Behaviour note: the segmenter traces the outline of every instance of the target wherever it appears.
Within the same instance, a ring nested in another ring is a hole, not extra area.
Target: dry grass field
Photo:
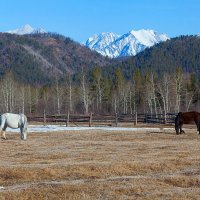
[[[157,199],[167,200],[170,199],[176,200],[200,199],[200,136],[196,134],[196,130],[192,129],[185,134],[178,136],[171,132],[156,133],[108,131],[70,131],[42,133],[29,133],[27,141],[21,141],[18,134],[14,133],[8,133],[8,140],[0,140],[0,188],[0,200],[9,200],[16,199],[25,200],[68,199],[72,200],[79,199],[83,200],[126,199],[148,200]]]

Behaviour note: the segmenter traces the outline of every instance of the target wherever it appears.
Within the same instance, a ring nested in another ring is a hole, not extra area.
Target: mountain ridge
[[[165,34],[159,34],[155,31],[150,29],[142,29],[137,31],[133,30],[129,31],[129,32],[122,35],[118,35],[112,32],[104,33],[102,33],[98,35],[96,34],[88,39],[85,43],[85,46],[93,50],[94,50],[103,55],[112,58],[135,55],[142,51],[146,48],[148,48],[158,43],[163,42],[169,39],[171,39]]]
[[[148,48],[160,42],[167,41],[165,40],[171,39],[165,34],[160,34],[153,30],[149,29],[143,29],[139,30],[132,30],[127,33],[121,35],[111,32],[104,32],[98,35],[96,34],[91,37],[87,38],[89,39],[84,43],[84,45],[92,50],[96,51],[102,55],[105,56],[112,58],[125,57],[135,55],[147,48]],[[7,31],[7,33],[20,35],[37,34],[43,34],[48,33],[42,28],[33,28],[31,25],[27,24],[19,28],[13,30]]]
[[[7,71],[11,71],[20,81],[27,83],[43,85],[51,83],[55,80],[55,77],[61,77],[68,74],[79,74],[83,71],[89,71],[94,67],[102,67],[102,68],[107,77],[113,77],[116,68],[121,68],[127,79],[129,79],[131,74],[133,74],[135,69],[139,69],[144,72],[149,69],[158,73],[168,72],[172,74],[179,65],[185,72],[190,71],[200,74],[199,68],[200,64],[200,36],[182,36],[159,43],[142,51],[135,56],[126,56],[127,51],[131,49],[133,44],[124,45],[122,53],[124,56],[114,59],[103,56],[95,51],[91,51],[90,49],[67,37],[55,33],[33,34],[29,34],[21,35],[5,33],[0,33],[0,76],[2,77]],[[113,40],[119,40],[120,36],[111,35]],[[144,47],[138,45],[141,49]],[[130,36],[131,32],[126,35]],[[110,38],[108,36],[108,44]]]
[[[48,33],[42,28],[36,28],[36,29],[31,26],[32,25],[26,24],[25,25],[19,28],[12,30],[6,31],[6,33],[21,35],[30,34],[41,34]]]

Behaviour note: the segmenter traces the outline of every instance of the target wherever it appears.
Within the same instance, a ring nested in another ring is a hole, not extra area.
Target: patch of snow
[[[143,131],[150,132],[154,131],[156,132],[160,132],[160,128],[153,128],[147,127],[139,128],[135,128],[117,127],[69,127],[58,125],[49,125],[45,126],[41,125],[29,125],[28,128],[28,132],[45,132],[62,131],[77,131],[92,130],[96,130],[113,131]],[[16,129],[7,128],[7,131],[12,132],[20,132],[18,131],[20,130]]]

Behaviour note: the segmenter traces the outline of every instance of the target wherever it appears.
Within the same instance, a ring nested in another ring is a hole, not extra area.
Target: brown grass
[[[0,199],[35,199],[39,200],[48,199],[84,199],[88,200],[95,199],[181,199],[200,199],[200,150],[199,146],[200,136],[196,134],[195,130],[191,129],[187,134],[177,136],[173,133],[151,133],[95,131],[72,131],[48,133],[30,133],[27,141],[20,141],[19,135],[12,133],[8,134],[8,141],[1,140],[0,148],[1,152],[0,157],[0,185],[5,188],[0,190]]]

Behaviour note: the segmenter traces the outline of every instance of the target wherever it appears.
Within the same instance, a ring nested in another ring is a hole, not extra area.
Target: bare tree
[[[27,96],[28,102],[29,114],[32,114],[34,112],[38,112],[37,107],[38,109],[39,99],[39,89],[40,91],[39,87],[35,86],[35,87],[28,86],[28,90],[27,94],[28,92],[28,98]]]
[[[134,110],[135,113],[135,89],[133,84],[130,80],[127,84],[127,104],[128,102],[127,109],[127,114],[129,109],[129,113],[132,115]]]
[[[177,111],[177,114],[180,110],[181,98],[182,82],[182,72],[180,67],[178,67],[176,71],[175,78],[174,76],[175,90],[175,107],[174,109],[176,113]]]
[[[57,113],[59,114],[61,113],[61,109],[62,101],[61,101],[62,99],[63,91],[58,79],[58,78],[56,75],[54,89],[55,93],[54,100],[55,100],[56,108]]]
[[[169,89],[170,83],[170,76],[166,74],[164,74],[163,78],[162,76],[162,81],[159,81],[158,88],[158,90],[160,94],[163,107],[164,117],[166,123],[167,118],[166,120],[166,115],[169,111],[169,95],[170,87]]]
[[[145,97],[150,113],[151,117],[153,113],[153,103],[152,102],[153,96],[151,88],[148,83],[147,85],[146,83],[145,90]]]
[[[71,114],[73,106],[72,105],[72,84],[71,75],[69,75],[69,111]]]
[[[83,103],[84,109],[85,114],[88,114],[89,110],[89,100],[90,102],[89,97],[89,87],[86,82],[85,71],[84,73],[83,69],[82,67],[82,71],[81,84],[81,95]]]
[[[193,91],[186,91],[186,95],[185,93],[186,97],[186,102],[185,103],[187,113],[188,112],[190,108],[194,97],[197,92],[197,90]]]
[[[9,73],[2,79],[1,84],[1,89],[0,87],[1,91],[0,90],[2,98],[3,105],[2,103],[3,111],[6,112],[14,112],[15,104],[14,106],[15,100],[15,95],[16,87],[15,87],[16,85],[12,74],[10,73]]]
[[[118,105],[118,104],[117,100],[118,102],[116,93],[114,93],[113,98],[113,103],[112,103],[114,106],[114,112],[117,113]]]
[[[92,74],[93,78],[93,82],[95,93],[96,99],[97,111],[101,111],[102,106],[103,92],[103,87],[102,74],[101,69],[100,67],[96,67],[96,69],[95,67]]]
[[[115,85],[114,90],[115,88],[115,98],[114,103],[115,101],[115,107],[118,108],[118,112],[123,111],[124,114],[126,112],[127,98],[127,92],[125,90],[125,79],[123,74],[120,68],[118,68],[117,70],[116,68],[115,75]],[[119,105],[116,105],[117,104]],[[121,108],[123,109],[120,109]]]
[[[22,83],[19,87],[18,85],[19,91],[19,98],[18,96],[19,100],[19,105],[20,105],[19,109],[19,113],[23,113],[24,115],[25,107],[25,87]]]
[[[135,73],[134,74],[134,81],[133,79],[134,83],[134,90],[135,96],[134,94],[135,98],[135,103],[134,101],[135,107],[135,112],[138,112],[139,106],[141,104],[141,100],[142,94],[141,96],[142,88],[142,82],[140,69],[136,69]]]
[[[151,98],[153,102],[153,106],[156,117],[157,117],[158,112],[157,111],[157,106],[156,95],[156,91],[155,78],[153,72],[151,72],[149,79],[150,88],[151,94]]]
[[[128,105],[129,91],[128,84],[125,88],[125,85],[122,91],[122,97],[123,109],[123,113],[126,114],[128,113]]]
[[[73,112],[73,108],[74,102],[72,98],[76,95],[72,92],[74,92],[74,89],[72,85],[72,76],[70,73],[66,76],[65,81],[63,88],[63,93],[65,96],[66,110],[71,113]]]
[[[29,113],[30,115],[32,112],[32,96],[31,87],[29,84],[27,91],[27,101]]]

